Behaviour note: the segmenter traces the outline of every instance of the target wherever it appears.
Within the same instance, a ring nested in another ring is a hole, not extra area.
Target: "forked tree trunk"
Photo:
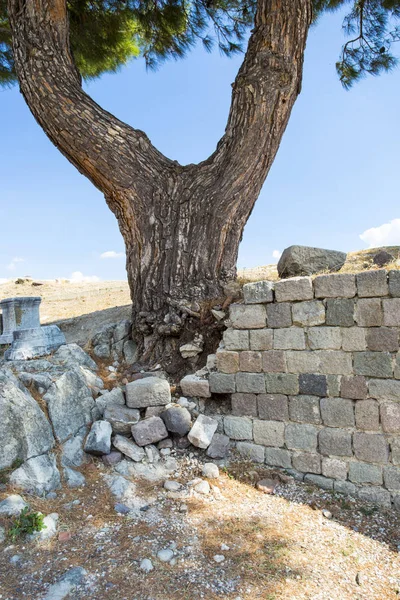
[[[243,230],[276,154],[296,98],[300,91],[304,50],[311,17],[311,0],[259,0],[253,29],[244,61],[233,85],[232,102],[226,130],[215,151],[207,160],[197,165],[182,166],[164,156],[154,148],[145,134],[126,125],[100,107],[84,92],[70,52],[66,0],[8,0],[15,61],[21,91],[34,116],[52,141],[68,159],[102,191],[110,208],[116,216],[126,246],[128,275],[132,298],[135,329],[142,347],[153,360],[169,361],[174,369],[180,366],[175,360],[178,346],[195,328],[195,320],[204,316],[203,303],[221,297],[224,284],[235,278],[237,253]]]

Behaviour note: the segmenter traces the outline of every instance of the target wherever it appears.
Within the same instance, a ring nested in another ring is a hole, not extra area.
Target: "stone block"
[[[265,393],[266,390],[264,374],[262,373],[250,373],[240,372],[236,374],[236,386],[237,392],[252,393]]]
[[[90,454],[100,456],[104,454],[109,454],[111,450],[111,437],[112,431],[111,424],[105,420],[101,420],[92,424],[90,431],[86,439],[84,447],[84,451]]]
[[[369,396],[378,400],[384,400],[398,402],[400,398],[400,381],[392,380],[386,380],[372,379],[368,381],[368,386]]]
[[[352,354],[346,352],[331,350],[319,350],[315,351],[320,361],[320,373],[324,374],[343,375],[349,375],[353,374]]]
[[[273,329],[260,329],[258,330],[250,330],[250,350],[256,351],[269,350],[273,348]]]
[[[243,287],[243,295],[245,304],[260,304],[273,302],[273,298],[274,282],[270,281],[259,281],[246,284]]]
[[[317,276],[314,280],[314,292],[316,298],[335,298],[339,297],[350,298],[354,297],[356,293],[355,275],[345,273],[347,274],[334,274]]]
[[[383,299],[383,325],[388,326],[400,326],[400,298],[395,298],[391,299]]]
[[[308,343],[310,350],[325,349],[330,349],[337,350],[341,348],[342,342],[341,336],[341,332],[340,328],[336,327],[315,327],[308,329],[307,334]]]
[[[319,487],[325,490],[333,490],[334,481],[331,479],[320,475],[308,474],[304,476],[304,482],[306,483],[310,483]]]
[[[235,373],[239,371],[239,353],[234,351],[217,350],[216,355],[216,362],[217,368],[219,372],[224,373],[230,374]]]
[[[389,466],[384,468],[384,483],[386,488],[390,490],[394,490],[396,491],[400,490],[400,468],[396,467]]]
[[[341,327],[342,339],[342,349],[345,351],[366,351],[366,332],[369,330],[359,327],[347,327],[349,328]]]
[[[237,304],[232,304],[230,307],[230,320],[234,328],[243,330],[265,328],[266,326],[266,310],[264,305],[260,304],[249,305]]]
[[[115,434],[123,434],[130,435],[131,427],[140,420],[140,411],[137,409],[131,409],[124,406],[110,404],[105,408],[104,415],[104,419],[109,422],[112,428],[112,432]]]
[[[365,484],[367,483],[375,485],[382,485],[383,481],[382,472],[382,467],[365,463],[351,462],[349,466],[349,479],[353,482],[359,484]]]
[[[285,353],[280,350],[271,350],[262,353],[262,364],[264,372],[281,373],[287,371]]]
[[[354,372],[358,375],[362,375],[370,377],[389,378],[393,377],[393,364],[391,355],[386,352],[354,352]]]
[[[332,298],[326,300],[326,324],[332,326],[338,326],[346,328],[354,326],[354,318],[355,302],[353,299],[345,298]]]
[[[357,493],[357,487],[353,484],[347,481],[342,481],[338,480],[340,481],[334,481],[334,491],[338,493],[344,494],[349,496],[356,497]]]
[[[321,325],[325,323],[325,307],[322,301],[307,301],[303,302],[299,302],[292,305],[292,314],[293,324],[300,327]]]
[[[396,354],[394,365],[394,375],[395,379],[400,379],[400,354],[398,353]]]
[[[275,349],[286,350],[303,350],[306,348],[305,339],[305,335],[303,329],[295,327],[286,328],[278,329],[274,332],[274,340],[273,344]]]
[[[214,435],[217,430],[218,426],[218,421],[210,417],[200,414],[197,418],[193,426],[188,435],[188,439],[193,445],[202,449],[206,449],[210,445]]]
[[[280,303],[276,304],[271,304],[267,305],[267,322],[269,328],[286,328],[292,326],[292,320],[291,305],[288,303]]]
[[[381,506],[385,508],[391,508],[391,499],[390,492],[382,488],[378,487],[373,487],[365,486],[359,488],[357,492],[358,498],[364,501],[372,503]]]
[[[399,334],[397,329],[382,327],[367,329],[366,340],[368,350],[372,351],[387,352],[397,352],[399,348],[399,339],[398,341]]]
[[[113,446],[119,450],[123,454],[128,457],[132,460],[136,462],[141,462],[145,456],[145,453],[144,449],[131,440],[121,435],[116,435],[113,439]]]
[[[389,433],[400,433],[400,403],[385,402],[380,405],[380,412],[382,428],[384,432]]]
[[[312,425],[306,424],[287,424],[285,431],[285,441],[288,448],[291,449],[305,450],[311,452],[317,450],[318,440],[318,428]]]
[[[348,464],[341,460],[333,458],[322,458],[322,474],[326,477],[332,478],[338,480],[346,480],[348,471]]]
[[[353,445],[356,458],[362,461],[372,463],[385,464],[388,462],[389,454],[388,444],[384,435],[379,434],[355,432],[353,436]]]
[[[253,424],[252,420],[246,417],[242,417],[232,416],[228,416],[224,417],[224,431],[226,435],[230,438],[234,440],[253,440]]]
[[[361,400],[355,403],[355,411],[356,427],[361,430],[368,431],[379,431],[379,407],[378,403],[374,400]]]
[[[252,461],[258,463],[264,463],[265,455],[265,448],[262,446],[246,442],[239,442],[236,444],[236,448],[239,454],[241,454],[244,458]]]
[[[253,430],[254,440],[256,444],[260,444],[264,446],[281,447],[284,445],[284,437],[285,425],[283,422],[275,421],[254,420],[253,425]]]
[[[299,471],[305,473],[310,473],[321,474],[321,459],[318,454],[306,453],[299,453],[292,456],[292,463],[294,468]]]
[[[342,376],[328,374],[326,376],[328,388],[327,396],[330,397],[338,397],[341,395],[340,392],[340,388]]]
[[[382,300],[379,298],[368,298],[366,299],[362,298],[357,301],[356,305],[355,314],[355,319],[358,325],[358,326],[371,327],[381,326],[383,322]]]
[[[387,271],[385,270],[375,270],[371,271],[367,271],[361,272],[356,275],[357,291],[359,297],[376,297],[388,295],[389,289],[388,290]]]
[[[322,420],[325,425],[329,427],[354,427],[355,422],[354,415],[354,408],[353,401],[349,399],[337,398],[322,398],[320,404]]]
[[[245,393],[236,393],[231,396],[232,415],[237,416],[254,416],[256,417],[258,413],[257,408],[257,397],[255,394]]]
[[[220,459],[225,458],[229,450],[230,440],[228,436],[219,433],[215,433],[212,439],[210,444],[207,449],[206,454],[210,457],[216,459]]]
[[[275,448],[269,447],[265,449],[265,462],[267,465],[279,467],[286,469],[291,468],[292,464],[291,463],[291,456],[289,451],[281,448]]]
[[[297,395],[299,389],[298,376],[294,374],[280,373],[266,373],[265,376],[266,389],[267,393],[274,394]]]
[[[393,464],[398,465],[400,465],[400,438],[396,437],[391,440],[391,445],[390,443],[391,449],[391,457]]]
[[[304,373],[299,375],[299,394],[314,396],[318,396],[322,397],[327,396],[328,392],[328,385],[326,376],[312,373]]]
[[[258,373],[262,371],[262,357],[260,352],[252,351],[244,351],[240,353],[240,371]]]
[[[328,428],[319,431],[319,450],[322,455],[329,456],[352,456],[352,437],[350,432],[342,429]]]
[[[234,374],[229,374],[217,373],[213,372],[215,373],[210,373],[209,379],[210,389],[211,393],[220,394],[229,393],[233,393],[236,391],[235,376]]]
[[[184,377],[180,382],[182,393],[185,397],[194,397],[207,398],[211,396],[210,387],[209,381],[201,378],[193,374],[191,374]]]
[[[168,431],[177,435],[181,437],[186,435],[191,429],[192,423],[191,415],[187,408],[180,406],[174,405],[167,408],[162,412],[160,416],[164,423]]]
[[[400,297],[400,271],[398,270],[390,270],[388,276],[389,274],[389,294],[394,297]]]
[[[236,351],[247,350],[250,348],[249,341],[249,331],[245,330],[241,330],[229,328],[224,331],[223,336],[223,342],[226,350],[231,351]]]
[[[169,436],[163,420],[159,417],[154,416],[143,420],[133,425],[131,429],[133,438],[137,445],[142,447],[151,444],[153,444]]]
[[[306,395],[301,395],[297,396],[291,396],[289,399],[289,410],[290,420],[302,423],[306,423],[319,424],[321,421],[319,403],[319,397]]]
[[[278,394],[261,394],[257,397],[258,409],[258,415],[260,419],[275,421],[285,421],[289,420],[288,399],[286,395]]]
[[[166,380],[156,377],[148,377],[146,378],[137,380],[126,384],[126,403],[129,408],[145,408],[149,406],[158,406],[165,405],[171,402],[170,384]]]
[[[293,373],[314,373],[319,371],[320,367],[320,360],[318,354],[312,351],[301,350],[297,351],[293,350],[291,351],[286,351],[286,357],[287,371]]]
[[[314,296],[311,277],[296,277],[279,281],[275,283],[275,297],[277,302],[283,302],[311,300]]]
[[[367,385],[365,377],[359,375],[357,376],[342,376],[341,381],[340,393],[343,398],[351,399],[355,399],[364,400],[367,396]]]

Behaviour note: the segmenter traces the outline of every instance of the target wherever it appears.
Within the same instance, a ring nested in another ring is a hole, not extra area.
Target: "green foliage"
[[[14,519],[8,534],[13,541],[22,536],[29,535],[47,528],[44,522],[44,515],[37,512],[31,512],[29,508],[25,507],[21,512],[19,516]]]
[[[70,24],[70,34],[71,46],[77,68],[85,79],[95,78],[106,72],[113,72],[133,58],[140,56],[145,58],[147,66],[154,68],[164,60],[182,58],[200,39],[208,52],[217,46],[222,53],[229,56],[242,51],[244,38],[254,19],[256,0],[156,0],[67,0]],[[343,23],[343,28],[347,38],[336,66],[341,81],[346,90],[367,74],[377,75],[394,68],[398,62],[392,51],[393,44],[400,39],[400,0],[313,0],[315,23],[323,12],[334,11],[347,6],[348,10]],[[0,0],[0,85],[9,85],[16,81],[7,11],[7,0]]]

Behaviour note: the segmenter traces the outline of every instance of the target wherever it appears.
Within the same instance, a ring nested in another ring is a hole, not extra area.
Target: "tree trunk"
[[[123,123],[100,107],[84,92],[70,52],[66,0],[7,0],[13,39],[13,51],[21,91],[34,116],[49,137],[65,156],[104,193],[107,203],[116,216],[126,247],[128,277],[131,291],[135,329],[143,351],[151,359],[169,363],[171,371],[181,368],[178,346],[192,337],[199,324],[204,328],[209,322],[205,309],[221,301],[224,285],[235,279],[237,254],[243,230],[276,154],[296,98],[300,91],[304,50],[311,17],[311,0],[259,0],[253,29],[244,60],[233,86],[231,109],[225,133],[211,157],[200,164],[183,166],[168,159],[155,149],[145,134]],[[217,339],[212,334],[204,350],[209,351]]]

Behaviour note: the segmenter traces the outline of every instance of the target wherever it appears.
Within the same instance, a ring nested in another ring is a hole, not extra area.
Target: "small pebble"
[[[174,492],[179,491],[182,487],[182,486],[179,482],[171,480],[167,480],[164,484],[164,488],[168,491],[170,491]]]
[[[152,563],[151,560],[147,559],[143,559],[140,564],[140,569],[145,572],[149,572],[153,570],[154,568]]]
[[[214,555],[213,560],[217,563],[221,563],[225,560],[225,556],[223,555]]]
[[[218,466],[213,463],[205,463],[203,466],[202,472],[203,476],[209,479],[219,478],[219,471]]]
[[[330,519],[332,518],[332,514],[329,510],[325,509],[323,509],[322,512],[322,514],[325,518]]]
[[[173,550],[169,549],[161,549],[157,554],[157,558],[163,562],[168,562],[173,558],[174,554]]]
[[[220,548],[221,548],[222,551],[227,551],[231,548],[229,546],[225,544],[221,544]]]

